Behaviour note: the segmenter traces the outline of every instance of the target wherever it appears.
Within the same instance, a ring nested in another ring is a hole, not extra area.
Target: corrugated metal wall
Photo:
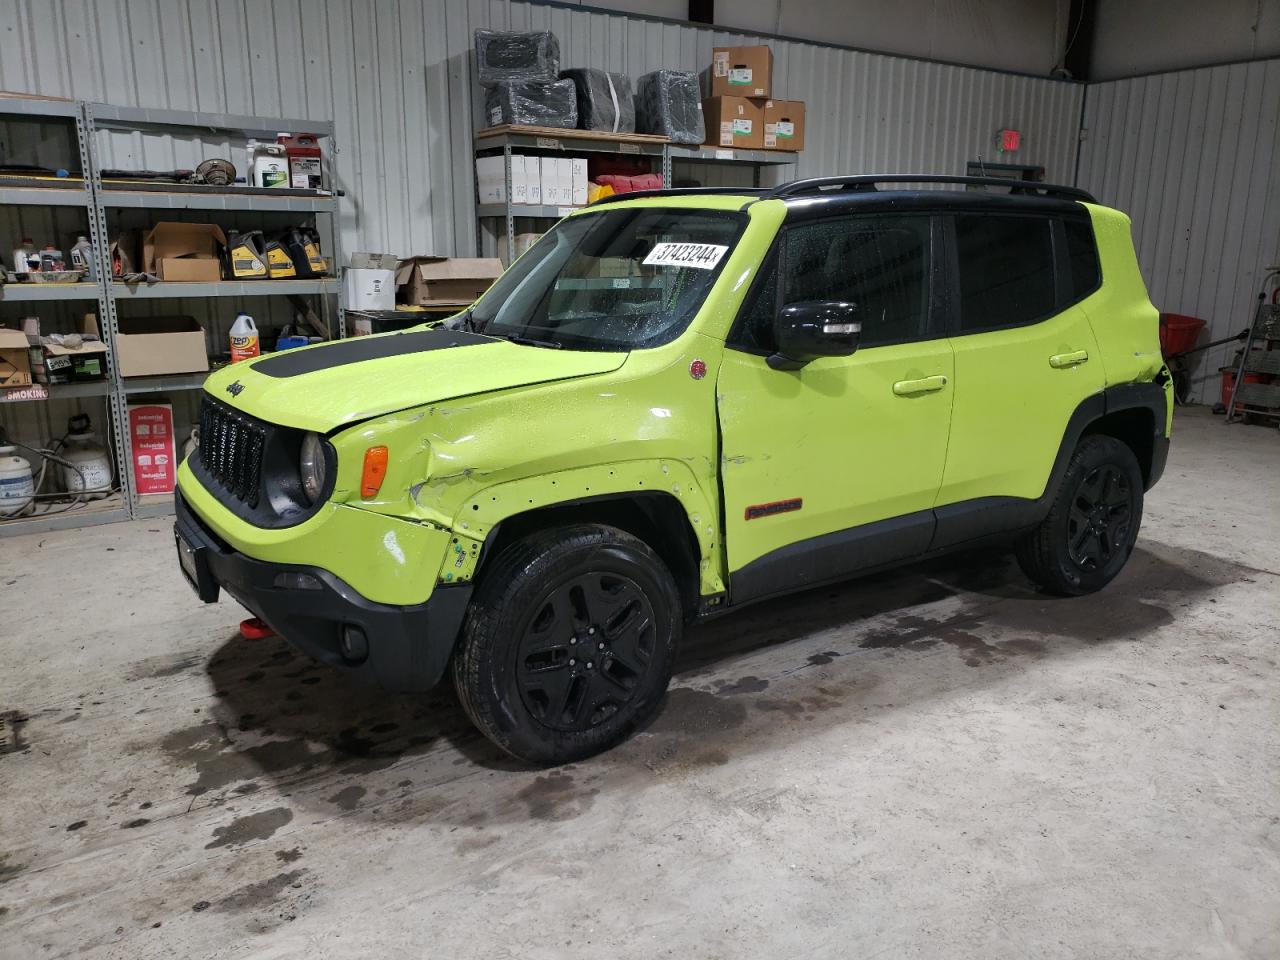
[[[1249,324],[1265,268],[1280,263],[1280,58],[1089,85],[1079,183],[1103,201],[1131,214],[1139,260],[1154,303],[1163,311],[1197,316],[1209,322],[1209,332],[1201,342],[1228,336]],[[1195,400],[1213,403],[1218,391],[1218,367],[1231,360],[1235,344],[1207,350],[1196,363]]]
[[[560,38],[563,65],[606,67],[635,77],[657,68],[701,70],[709,63],[712,47],[742,39],[731,33],[610,14],[502,0],[12,0],[0,38],[0,88],[133,105],[335,119],[338,131],[338,181],[347,193],[343,220],[345,249],[413,253],[467,254],[476,248],[471,132],[479,114],[479,92],[472,80],[471,37],[473,28],[550,29]],[[1044,164],[1052,180],[1071,178],[1082,92],[1079,85],[798,43],[774,42],[776,95],[808,103],[807,148],[795,169],[781,168],[784,177],[853,172],[964,173],[966,160],[993,157],[995,130],[1006,125],[1023,130],[1025,144],[1018,161]],[[193,165],[203,148],[167,138],[111,134],[103,162],[121,167]],[[717,183],[742,183],[740,170],[680,168]]]

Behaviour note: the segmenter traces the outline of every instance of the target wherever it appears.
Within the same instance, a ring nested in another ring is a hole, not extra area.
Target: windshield
[[[635,207],[610,209],[565,219],[546,234],[498,280],[471,310],[450,322],[451,326],[538,345],[576,349],[620,351],[666,343],[680,334],[702,304],[746,221],[742,215],[730,212]]]

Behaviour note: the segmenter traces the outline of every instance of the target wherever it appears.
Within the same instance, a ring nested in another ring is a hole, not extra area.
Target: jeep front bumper
[[[259,560],[241,554],[215,534],[191,509],[179,490],[176,494],[175,535],[183,572],[203,602],[216,602],[222,589],[304,653],[392,691],[423,691],[439,682],[451,656],[471,594],[471,584],[437,586],[424,603],[405,605],[371,602],[337,575],[317,567]],[[343,643],[344,631],[354,631],[349,639],[363,639],[364,643]],[[423,576],[434,576],[434,570],[423,570]]]

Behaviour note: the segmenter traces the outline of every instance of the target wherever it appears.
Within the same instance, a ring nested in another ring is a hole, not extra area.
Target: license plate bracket
[[[206,548],[191,543],[179,528],[175,526],[175,541],[180,568],[185,578],[201,600],[207,603],[217,602],[221,587],[213,577],[208,562]]]

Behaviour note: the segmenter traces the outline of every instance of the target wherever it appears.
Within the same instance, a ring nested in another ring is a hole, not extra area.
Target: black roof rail
[[[659,197],[694,196],[703,195],[761,196],[767,192],[767,188],[705,187],[698,188],[676,188],[641,190],[615,194],[595,201],[589,206],[593,207],[612,202]]]
[[[912,183],[945,184],[1007,187],[1012,194],[1096,202],[1094,197],[1085,190],[1076,187],[998,177],[984,177],[919,174],[872,174],[802,179],[785,183],[764,194],[763,199],[782,199],[810,195],[818,195],[845,192],[876,192],[877,184]]]

